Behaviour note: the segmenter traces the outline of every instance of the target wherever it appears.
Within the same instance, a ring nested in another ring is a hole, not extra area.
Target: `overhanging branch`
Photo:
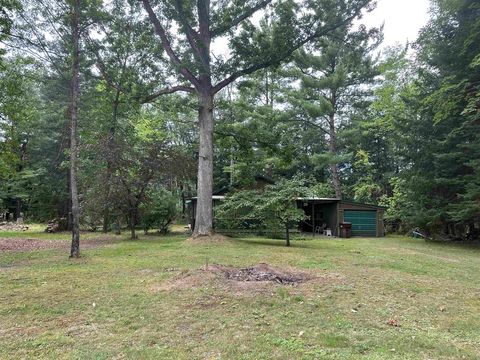
[[[183,0],[175,0],[175,7],[177,11],[179,16],[179,20],[183,28],[188,41],[191,47],[200,58],[201,60],[201,51],[198,44],[200,40],[199,35],[192,27],[189,23],[183,5]]]
[[[216,93],[240,77],[251,74],[258,70],[280,63],[286,59],[295,51],[314,39],[324,36],[338,28],[347,24],[359,15],[364,6],[362,1],[362,5],[358,6],[353,12],[352,15],[333,25],[319,30],[294,44],[288,49],[281,54],[275,57],[272,57],[264,61],[235,72],[216,84],[213,88],[214,93]]]
[[[140,0],[143,4],[143,6],[147,13],[149,18],[152,23],[154,27],[155,33],[160,37],[163,47],[170,59],[173,64],[178,67],[180,74],[184,76],[193,85],[198,88],[201,86],[197,78],[183,65],[181,63],[180,59],[174,51],[170,42],[167,36],[166,32],[158,18],[152,8],[149,0]]]
[[[148,103],[154,100],[163,95],[172,94],[178,92],[188,92],[190,93],[195,91],[195,89],[194,88],[187,85],[177,85],[179,86],[175,86],[168,88],[163,89],[140,99],[141,103]]]
[[[243,21],[252,16],[253,14],[262,9],[272,2],[272,0],[263,0],[254,6],[246,10],[245,12],[234,19],[229,23],[212,30],[211,35],[212,37],[216,37],[222,35],[239,24]]]

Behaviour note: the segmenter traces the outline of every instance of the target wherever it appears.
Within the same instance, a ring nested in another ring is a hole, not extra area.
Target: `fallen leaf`
[[[391,319],[387,321],[387,324],[391,326],[398,327],[400,327],[400,325],[396,319]]]

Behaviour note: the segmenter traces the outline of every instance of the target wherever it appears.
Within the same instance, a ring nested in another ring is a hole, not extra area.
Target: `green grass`
[[[120,358],[153,359],[480,359],[480,248],[427,242],[398,236],[381,239],[309,239],[294,241],[291,248],[283,247],[283,241],[244,237],[222,245],[192,245],[184,241],[186,236],[176,235],[165,237],[143,236],[137,241],[128,241],[125,236],[113,244],[84,250],[80,260],[70,261],[65,250],[42,250],[30,252],[0,252],[0,359],[33,358],[103,359]],[[170,283],[183,272],[204,267],[206,257],[210,263],[247,266],[263,262],[280,267],[292,267],[313,273],[324,280],[310,282],[296,287],[272,285],[262,292],[234,291],[219,280],[198,282],[191,286],[161,290],[163,284]],[[34,227],[26,233],[0,233],[0,237],[20,237],[67,240],[68,234],[49,235]],[[400,326],[396,327],[386,324],[394,318]],[[102,237],[101,233],[84,235],[90,237]]]

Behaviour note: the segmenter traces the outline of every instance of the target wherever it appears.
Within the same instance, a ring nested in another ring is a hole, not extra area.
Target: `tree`
[[[261,230],[264,225],[261,219],[257,218],[255,211],[255,209],[259,200],[259,195],[257,191],[249,190],[242,190],[233,192],[227,196],[225,200],[216,209],[216,226],[223,230],[237,229],[248,230]]]
[[[394,196],[395,179],[408,167],[402,154],[409,138],[415,138],[414,143],[421,140],[414,134],[403,134],[403,126],[411,119],[416,117],[416,111],[406,104],[412,95],[412,87],[414,79],[414,73],[412,64],[407,57],[408,48],[394,47],[385,50],[378,64],[378,84],[372,90],[372,95],[367,107],[360,109],[352,117],[341,133],[343,145],[347,153],[355,154],[356,158],[345,173],[344,188],[347,195],[358,201],[377,203],[382,196]]]
[[[141,0],[142,4],[153,26],[172,65],[186,82],[157,92],[158,95],[179,91],[195,93],[198,99],[199,151],[198,180],[198,202],[194,234],[196,236],[209,235],[212,229],[212,212],[214,101],[215,95],[226,86],[240,77],[280,63],[286,59],[296,50],[313,40],[327,35],[337,28],[350,22],[359,16],[362,10],[371,4],[371,0],[346,0],[334,2],[322,0],[304,2],[263,0],[256,3],[252,2],[223,4],[206,0],[198,0],[196,5],[178,0],[160,2],[157,8],[153,0]],[[214,40],[223,36],[228,37],[231,45],[231,58],[226,61],[213,61],[211,44]],[[253,15],[268,7],[273,11],[269,13],[272,31],[266,36],[249,20]],[[173,21],[179,26],[174,28],[171,24],[162,21],[163,17]],[[156,15],[162,13],[161,17]]]
[[[309,45],[309,50],[303,49],[296,54],[295,59],[296,68],[293,69],[294,78],[301,78],[301,86],[299,90],[292,92],[292,101],[296,118],[317,130],[319,139],[325,139],[328,145],[328,156],[317,155],[319,161],[329,165],[336,198],[342,198],[342,189],[339,171],[339,163],[346,158],[340,154],[338,142],[338,128],[347,123],[357,107],[361,105],[369,95],[371,86],[377,73],[375,69],[375,60],[372,53],[381,40],[381,30],[376,28],[369,30],[363,27],[358,30],[354,31],[351,24],[347,24],[332,31],[330,36],[316,40]]]
[[[86,39],[86,55],[91,66],[88,70],[88,78],[92,81],[88,96],[95,97],[89,99],[88,106],[89,117],[95,117],[96,129],[90,132],[88,138],[93,140],[91,145],[99,152],[92,154],[102,166],[96,168],[101,175],[102,192],[97,194],[103,199],[103,211],[100,215],[103,219],[103,231],[107,232],[113,219],[112,213],[116,205],[116,201],[113,197],[114,191],[112,187],[116,180],[115,177],[118,152],[116,146],[119,136],[123,136],[122,129],[126,120],[134,114],[139,114],[142,103],[148,101],[148,96],[153,90],[153,73],[157,77],[155,85],[158,85],[159,77],[163,64],[153,59],[152,54],[158,53],[159,49],[146,29],[148,24],[135,22],[137,13],[120,1],[113,1],[109,12],[98,17],[98,23],[105,33],[105,37],[101,40],[90,37]]]
[[[2,201],[8,213],[13,213],[13,220],[17,220],[24,210],[24,204],[28,199],[28,189],[32,182],[39,172],[29,168],[29,157],[31,156],[30,145],[40,133],[37,121],[41,100],[36,82],[39,76],[38,72],[35,68],[38,64],[29,59],[18,57],[4,61],[0,73],[0,205]]]
[[[16,0],[0,0],[0,41],[6,39],[10,34],[13,21],[12,18],[12,12],[21,9],[21,4]],[[5,51],[3,48],[0,48],[0,65],[2,65],[2,60],[1,55],[3,55]]]
[[[306,219],[306,215],[302,209],[297,208],[297,200],[301,198],[308,198],[311,192],[304,185],[304,181],[299,178],[294,178],[290,180],[282,180],[276,184],[267,186],[261,195],[255,209],[255,213],[266,223],[272,223],[273,226],[280,225],[285,229],[286,243],[286,247],[290,246],[290,227],[299,225],[299,222]]]
[[[218,219],[222,225],[226,225],[230,228],[261,229],[267,230],[272,229],[283,228],[285,232],[286,246],[290,246],[290,228],[298,226],[299,222],[306,219],[305,212],[297,207],[297,201],[302,198],[306,198],[312,195],[310,190],[304,185],[305,181],[297,176],[290,180],[282,180],[275,184],[266,186],[265,190],[262,192],[248,190],[235,192],[231,196],[227,197],[224,203],[216,210]]]
[[[289,80],[281,75],[281,68],[275,69],[268,68],[250,75],[218,96],[217,103],[215,134],[215,185],[219,188],[227,186],[251,185],[255,178],[260,174],[272,177],[283,176],[292,176],[299,169],[295,167],[296,163],[291,159],[305,159],[310,155],[297,145],[302,142],[302,134],[296,129],[281,122],[282,88],[286,88]]]
[[[410,98],[410,103],[417,113],[417,117],[409,119],[405,126],[405,131],[419,138],[419,142],[406,148],[405,155],[411,165],[407,172],[409,183],[419,219],[424,230],[431,234],[461,239],[469,237],[478,230],[478,220],[480,216],[479,202],[477,188],[480,133],[477,115],[479,106],[478,97],[480,77],[480,68],[478,64],[478,55],[480,51],[480,4],[474,0],[462,1],[435,1],[431,21],[422,31],[417,43],[419,68],[414,97]]]
[[[80,95],[80,79],[79,75],[80,67],[80,22],[81,0],[73,0],[71,18],[72,63],[71,66],[71,97],[69,109],[70,121],[70,180],[71,202],[72,232],[72,237],[70,257],[75,258],[80,257],[80,213],[78,193],[77,182],[78,140],[77,132],[79,99]]]
[[[69,90],[68,109],[65,113],[68,118],[70,124],[69,128],[70,168],[68,179],[68,185],[70,196],[70,216],[72,227],[72,242],[70,257],[79,257],[79,213],[80,209],[78,198],[77,178],[78,156],[79,149],[78,145],[77,132],[79,113],[81,66],[81,45],[82,36],[91,29],[91,20],[95,18],[100,3],[96,0],[73,0],[57,1],[44,0],[35,2],[27,1],[22,1],[22,10],[18,15],[18,20],[11,34],[12,39],[8,45],[17,50],[28,54],[36,58],[53,72],[67,84]],[[62,103],[62,107],[66,104]]]
[[[355,155],[355,160],[352,165],[353,171],[360,175],[355,179],[355,183],[353,187],[354,200],[359,202],[371,204],[375,204],[381,195],[381,189],[378,183],[374,179],[374,164],[370,162],[368,153],[363,150],[359,150]]]

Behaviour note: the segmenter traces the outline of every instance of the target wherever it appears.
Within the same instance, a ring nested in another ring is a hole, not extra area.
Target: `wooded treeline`
[[[212,189],[251,183],[258,174],[277,180],[301,177],[317,196],[342,198],[388,206],[386,220],[391,231],[406,232],[415,227],[435,237],[478,239],[480,216],[480,4],[477,0],[432,1],[431,18],[413,45],[380,50],[383,29],[359,26],[358,17],[373,6],[371,1],[349,0],[331,2],[326,0],[284,1],[211,2],[98,0],[30,1],[0,0],[1,55],[0,62],[0,212],[34,221],[46,221],[60,216],[72,220],[72,159],[77,159],[76,174],[81,227],[108,230],[129,226],[135,238],[135,228],[143,224],[146,228],[165,227],[154,222],[167,212],[172,217],[187,197],[198,195],[202,214],[211,214],[211,203],[201,200],[211,198]],[[210,232],[211,218],[197,219],[200,235]],[[72,111],[78,110],[76,134],[72,130]],[[75,63],[78,67],[78,93],[74,91]]]

